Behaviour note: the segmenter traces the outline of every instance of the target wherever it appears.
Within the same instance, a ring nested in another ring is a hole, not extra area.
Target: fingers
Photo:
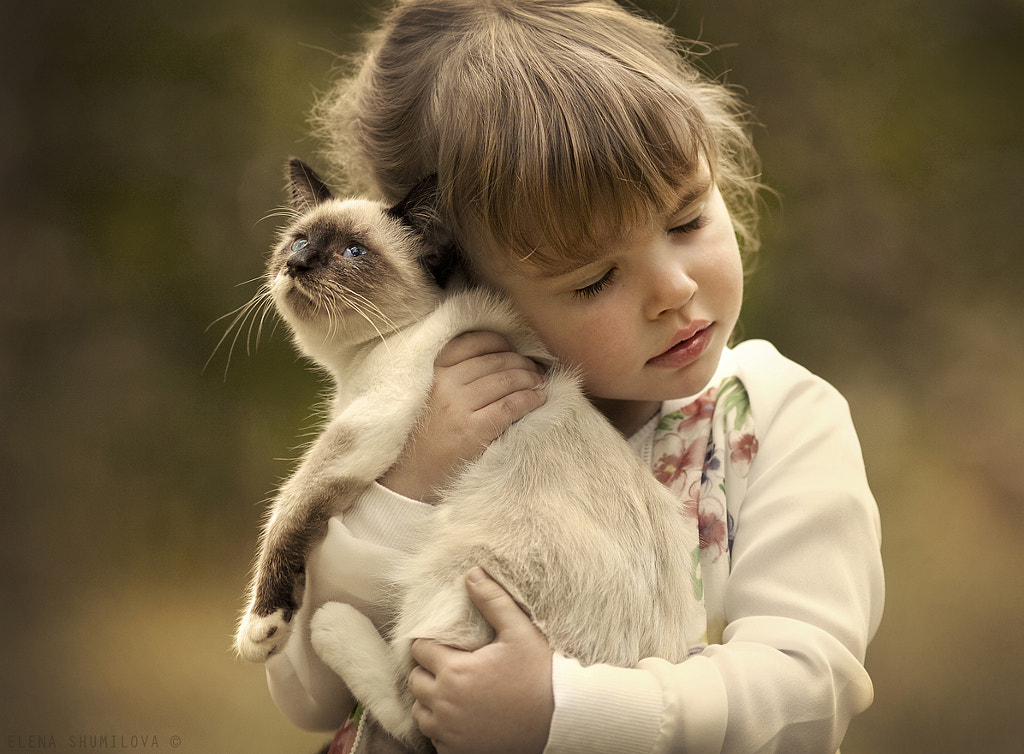
[[[435,712],[433,708],[437,685],[436,673],[443,665],[443,656],[446,649],[451,650],[429,639],[418,639],[412,645],[412,657],[417,664],[410,673],[407,680],[407,686],[414,700],[411,712],[414,721],[422,733],[429,738],[436,738],[438,734],[438,725]]]
[[[465,578],[467,590],[472,601],[486,621],[494,630],[499,639],[505,634],[519,630],[535,631],[532,621],[502,586],[495,581],[480,567],[473,567],[467,573]]]
[[[420,708],[420,714],[424,716],[429,715],[432,711],[426,700],[432,697],[433,691],[436,681],[434,675],[421,666],[417,664],[409,674],[407,684],[409,689]]]
[[[478,377],[462,382],[465,376],[453,377],[465,385],[466,399],[471,410],[480,410],[506,397],[522,391],[536,391],[542,388],[544,378],[542,374],[519,366],[505,366],[502,362],[507,360],[490,357],[480,357],[495,363],[481,366],[480,371],[487,370]],[[467,361],[452,370],[464,368],[468,371],[474,368]]]
[[[503,336],[492,332],[468,332],[457,336],[447,343],[438,356],[435,362],[435,366],[448,367],[474,357],[505,352],[514,352],[513,348]]]
[[[486,332],[471,332],[456,337],[443,348],[435,361],[434,380],[427,408],[397,461],[378,481],[386,487],[402,495],[427,502],[436,501],[437,493],[467,461],[471,461],[512,425],[545,402],[543,368],[528,358],[515,352],[502,336]]]
[[[486,442],[492,441],[504,432],[508,427],[534,410],[544,404],[546,398],[539,384],[527,384],[527,386],[516,388],[519,381],[511,379],[498,385],[487,386],[496,390],[491,395],[492,400],[483,399],[484,405],[475,411],[475,420],[480,429],[482,439]]]
[[[436,683],[434,677],[420,666],[416,666],[411,672],[407,680],[408,687],[413,696],[414,700],[411,712],[414,721],[419,729],[427,736],[426,730],[433,730],[435,726],[434,719],[434,713],[427,700],[432,697],[434,687]]]
[[[414,640],[411,650],[411,656],[421,671],[427,674],[431,680],[452,654],[461,651],[441,644],[431,639],[421,639]]]
[[[495,333],[472,332],[458,336],[448,343],[436,360],[435,396],[438,407],[461,406],[472,414],[471,421],[482,429],[470,432],[485,443],[500,435],[508,426],[543,404],[544,369],[528,358],[513,351],[505,338]]]
[[[449,368],[458,366],[467,378],[466,383],[490,373],[506,369],[519,369],[538,374],[543,374],[544,370],[537,362],[515,351],[503,336],[490,332],[469,332],[458,336],[449,341],[441,351],[435,361],[435,368]]]
[[[543,751],[555,706],[552,688],[552,650],[544,637],[506,591],[480,568],[473,568],[466,575],[465,583],[472,601],[497,632],[495,640],[474,651],[464,651],[427,639],[417,639],[410,650],[417,665],[408,676],[408,687],[414,698],[413,718],[424,735],[434,741],[438,752],[521,751]]]

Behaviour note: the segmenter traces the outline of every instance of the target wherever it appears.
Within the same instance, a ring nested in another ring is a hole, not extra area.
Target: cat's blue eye
[[[292,243],[291,250],[294,251],[299,251],[304,248],[308,245],[308,240],[304,238],[299,238]]]
[[[346,248],[343,254],[344,258],[356,258],[368,254],[368,249],[360,245],[354,244]]]

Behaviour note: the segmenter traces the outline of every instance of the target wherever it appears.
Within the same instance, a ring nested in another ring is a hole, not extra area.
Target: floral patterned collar
[[[695,592],[705,608],[705,613],[688,631],[691,645],[697,653],[708,643],[721,643],[725,623],[720,604],[709,605],[705,597],[709,589],[720,595],[728,575],[731,549],[735,534],[735,522],[729,511],[729,500],[738,501],[745,494],[747,474],[757,454],[758,444],[747,392],[739,378],[734,375],[725,378],[697,397],[672,410],[665,406],[655,429],[649,462],[657,479],[677,494],[684,510],[695,518],[699,533],[699,547],[693,556],[698,565],[695,571]]]

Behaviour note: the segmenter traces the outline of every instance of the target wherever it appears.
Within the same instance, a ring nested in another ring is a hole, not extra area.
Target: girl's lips
[[[700,358],[710,344],[713,327],[713,323],[699,322],[692,327],[677,334],[674,344],[661,354],[647,361],[649,366],[677,369],[687,366]]]

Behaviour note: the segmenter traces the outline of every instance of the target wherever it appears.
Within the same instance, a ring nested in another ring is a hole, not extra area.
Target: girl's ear
[[[300,212],[307,212],[315,206],[332,198],[332,193],[328,187],[310,166],[297,157],[293,157],[288,160],[287,175],[294,209]]]

